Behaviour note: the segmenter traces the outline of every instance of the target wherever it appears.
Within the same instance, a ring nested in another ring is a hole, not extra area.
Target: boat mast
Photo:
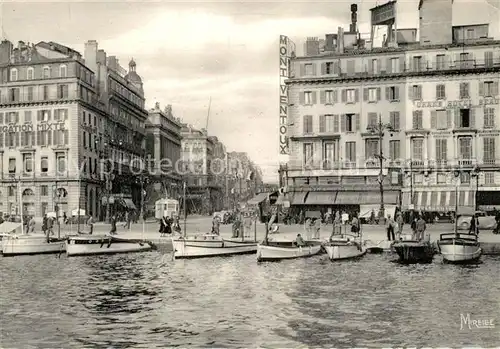
[[[77,219],[77,234],[81,233],[80,232],[80,217],[81,199],[81,182],[80,173],[78,176],[78,181],[79,189],[78,193],[79,193],[78,201],[78,205],[77,210],[78,208]]]
[[[459,185],[459,174],[455,173],[455,180],[456,178],[455,187],[455,192],[456,196],[455,203],[455,216],[454,233],[457,234],[458,230],[458,225],[457,227],[458,221],[458,207],[459,193],[458,189]]]
[[[21,184],[21,180],[19,177],[18,182],[18,187],[19,205],[19,209],[21,221],[21,230],[22,234],[25,234],[24,227],[23,209],[22,192]]]
[[[186,220],[187,216],[186,203],[186,182],[184,179],[183,186],[183,203],[184,227],[184,233],[183,231],[184,238],[187,234],[186,233]]]

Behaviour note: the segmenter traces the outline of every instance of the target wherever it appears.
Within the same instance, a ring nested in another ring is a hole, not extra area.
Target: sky
[[[22,40],[26,42],[53,41],[72,47],[83,54],[83,43],[88,40],[97,40],[100,49],[118,57],[122,66],[126,68],[131,57],[137,62],[137,71],[143,78],[147,107],[151,109],[157,101],[163,106],[172,104],[174,115],[198,128],[206,127],[210,97],[211,104],[208,126],[208,133],[216,136],[226,145],[227,151],[244,151],[260,166],[266,182],[277,182],[278,160],[278,98],[279,93],[278,56],[278,39],[280,34],[287,35],[296,43],[299,55],[305,39],[310,36],[324,37],[325,33],[336,33],[339,25],[347,29],[350,21],[350,4],[357,1],[259,1],[247,2],[225,1],[198,2],[192,1],[175,2],[163,1],[97,1],[75,2],[71,1],[51,2],[36,1],[28,2],[3,0],[0,4],[0,21],[3,37],[15,42]],[[499,0],[455,0],[453,11],[453,25],[491,23],[490,34],[500,39]],[[418,0],[398,1],[398,28],[418,28]],[[358,20],[361,33],[369,33],[369,9],[386,1],[358,1]]]

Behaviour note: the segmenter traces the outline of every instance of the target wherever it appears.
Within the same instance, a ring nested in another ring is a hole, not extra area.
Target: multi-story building
[[[181,129],[182,143],[182,149],[181,156],[183,164],[180,173],[187,184],[187,203],[186,207],[188,213],[211,214],[222,209],[222,194],[221,196],[222,188],[216,185],[214,181],[214,176],[211,170],[213,158],[214,146],[214,139],[208,136],[206,129],[196,130],[191,125],[183,124]]]
[[[238,205],[238,203],[244,203],[251,199],[251,203],[258,203],[253,200],[254,196],[259,190],[262,184],[262,174],[259,168],[255,165],[246,152],[229,152],[227,158],[227,186],[230,197],[228,202],[232,202],[232,206],[234,207]],[[261,200],[261,197],[255,199]]]
[[[213,158],[210,167],[210,171],[212,175],[214,187],[218,190],[213,190],[213,201],[217,203],[217,207],[228,208],[227,195],[228,191],[227,184],[227,168],[226,164],[227,158],[227,154],[225,145],[215,136],[211,136],[210,138],[213,144]]]
[[[149,111],[149,116],[146,122],[146,130],[147,134],[146,142],[147,166],[148,172],[152,181],[160,185],[150,185],[147,196],[149,205],[153,205],[156,200],[166,197],[176,199],[182,194],[182,187],[181,178],[178,170],[181,165],[180,158],[181,150],[181,122],[173,116],[171,105],[167,105],[163,112],[160,108],[160,104],[157,102],[154,108]]]
[[[107,56],[106,52],[98,47],[98,43],[90,39],[85,45],[84,57],[86,66],[96,73],[96,91],[98,95],[98,101],[103,104],[108,117],[103,128],[95,126],[87,116],[82,114],[81,124],[82,128],[83,146],[88,150],[84,157],[95,160],[97,156],[106,161],[113,176],[106,176],[105,184],[96,196],[102,204],[100,211],[102,217],[109,216],[110,211],[124,209],[140,209],[142,181],[143,177],[130,175],[139,173],[142,164],[145,160],[145,138],[146,132],[145,125],[148,115],[145,105],[145,100],[142,80],[136,70],[136,62],[132,59],[129,63],[128,71],[123,68],[115,56]],[[97,137],[103,141],[96,141]],[[101,183],[103,178],[98,178]]]
[[[86,66],[80,54],[72,49],[53,42],[41,42],[33,46],[20,41],[16,49],[10,41],[3,41],[0,45],[0,195],[0,211],[6,214],[34,216],[38,218],[49,212],[57,211],[71,215],[71,211],[84,207],[90,215],[96,212],[95,197],[100,184],[89,176],[98,170],[97,161],[87,153],[88,146],[92,146],[95,138],[91,141],[85,137],[84,130],[91,129],[102,129],[105,122],[105,113],[96,96],[96,79],[93,71]],[[85,195],[86,186],[91,196]],[[20,205],[22,200],[22,212]]]
[[[445,18],[435,22],[435,29],[430,28],[433,22],[425,18],[431,10],[427,7],[444,6],[451,13],[451,1],[420,1],[421,30],[437,32],[447,22],[450,33],[439,35],[439,44],[433,44],[429,36],[421,36],[425,43],[415,42],[415,29],[393,31],[396,10],[393,2],[372,9],[372,25],[382,24],[389,26],[390,36],[385,39],[382,48],[374,48],[372,43],[359,39],[354,22],[347,34],[340,29],[338,35],[328,34],[324,51],[320,53],[318,40],[311,39],[306,57],[291,57],[290,76],[287,82],[288,90],[288,129],[290,160],[283,170],[292,206],[309,206],[359,209],[363,215],[377,207],[384,191],[384,204],[394,206],[400,204],[400,190],[414,194],[414,207],[421,210],[442,211],[454,206],[452,188],[448,176],[461,165],[461,184],[460,205],[473,205],[474,200],[469,193],[476,191],[470,179],[475,164],[479,165],[480,193],[500,189],[496,164],[498,151],[498,84],[500,64],[499,42],[487,38],[487,26],[455,27]],[[448,166],[437,172],[431,159]],[[407,193],[403,197],[403,208],[411,208],[408,197]],[[380,167],[380,154],[384,162]],[[436,194],[428,194],[432,189]]]

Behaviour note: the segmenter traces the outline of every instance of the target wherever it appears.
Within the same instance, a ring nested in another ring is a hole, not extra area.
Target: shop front
[[[496,208],[496,210],[500,210],[500,190],[496,191],[483,191],[479,190],[477,194],[477,197],[478,209],[483,211],[490,212],[494,211]]]

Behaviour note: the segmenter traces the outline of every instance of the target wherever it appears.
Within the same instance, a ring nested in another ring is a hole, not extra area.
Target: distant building
[[[255,195],[260,189],[262,185],[262,174],[259,168],[255,165],[246,152],[228,152],[228,159],[227,172],[228,180],[228,187],[230,195],[229,201],[232,201],[234,207],[239,203],[244,203],[255,196]]]

